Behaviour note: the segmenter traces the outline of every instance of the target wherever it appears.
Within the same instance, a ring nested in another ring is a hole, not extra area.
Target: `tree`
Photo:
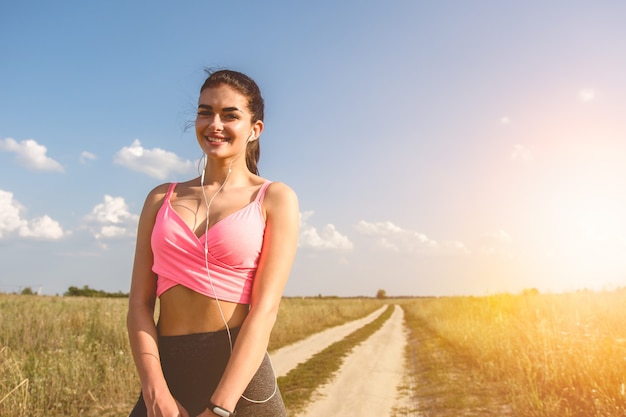
[[[377,291],[376,298],[379,299],[385,299],[387,297],[386,292],[384,289],[380,289]]]
[[[111,293],[101,290],[92,289],[88,285],[84,285],[81,289],[75,286],[70,286],[63,296],[71,296],[94,297],[117,298],[124,298],[129,296],[128,294],[123,292],[119,291],[115,293]]]
[[[530,296],[539,295],[539,290],[536,288],[528,288],[523,290],[523,295]]]
[[[35,293],[32,289],[31,287],[26,287],[21,291],[21,295],[34,295]]]

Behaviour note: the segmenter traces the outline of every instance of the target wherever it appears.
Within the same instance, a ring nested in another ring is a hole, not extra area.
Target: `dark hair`
[[[216,87],[222,85],[226,85],[236,90],[248,99],[248,109],[252,115],[252,122],[263,121],[264,115],[264,101],[259,88],[255,81],[246,75],[237,71],[227,70],[219,70],[215,71],[207,70],[208,76],[200,90],[201,92],[208,88]],[[258,163],[260,156],[260,145],[257,137],[257,140],[249,141],[246,148],[246,164],[249,170],[259,176]]]

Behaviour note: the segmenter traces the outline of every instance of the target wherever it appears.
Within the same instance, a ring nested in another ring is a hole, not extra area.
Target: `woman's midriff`
[[[182,286],[178,285],[168,290],[160,296],[160,309],[157,327],[160,336],[170,336],[219,331],[226,328],[224,318],[227,322],[230,329],[241,326],[249,311],[248,305],[222,301],[218,303],[215,299],[202,295]]]

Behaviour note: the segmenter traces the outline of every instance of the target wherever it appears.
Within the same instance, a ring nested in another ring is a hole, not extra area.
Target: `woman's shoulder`
[[[147,200],[162,199],[167,193],[172,183],[164,183],[155,187],[149,192],[147,196]]]
[[[163,183],[153,188],[148,194],[145,200],[144,207],[147,209],[159,209],[167,194],[170,187],[173,183]]]
[[[296,192],[291,187],[284,183],[276,181],[277,182],[271,182],[267,188],[265,193],[264,202],[268,208],[275,207],[293,207],[297,209],[298,205],[298,200]]]
[[[253,181],[255,186],[266,187],[265,192],[266,198],[281,198],[296,197],[296,193],[291,187],[284,183],[279,181],[275,181],[265,178],[258,176],[256,176]]]
[[[285,183],[278,181],[276,181],[264,180],[264,183],[269,183],[267,190],[267,193],[280,194],[291,194],[295,195],[296,194],[294,190],[288,185]]]

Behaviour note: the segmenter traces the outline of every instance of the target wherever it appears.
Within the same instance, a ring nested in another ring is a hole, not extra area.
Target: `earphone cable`
[[[209,283],[221,317],[224,323],[228,337],[230,352],[232,355],[233,345],[231,331],[225,316],[219,299],[213,285],[212,278],[210,274],[208,258],[208,237],[210,214],[210,207],[217,195],[221,192],[230,176],[234,159],[230,162],[226,177],[216,192],[212,196],[210,200],[208,200],[204,187],[204,180],[207,161],[207,157],[204,153],[205,163],[205,167],[202,172],[201,177],[201,188],[203,197],[206,207],[206,220],[204,241],[205,266]],[[274,389],[271,395],[264,400],[255,400],[248,398],[242,394],[241,397],[249,402],[259,404],[265,403],[274,397],[277,391],[277,381],[274,381]],[[273,370],[273,365],[270,357],[270,365]]]

